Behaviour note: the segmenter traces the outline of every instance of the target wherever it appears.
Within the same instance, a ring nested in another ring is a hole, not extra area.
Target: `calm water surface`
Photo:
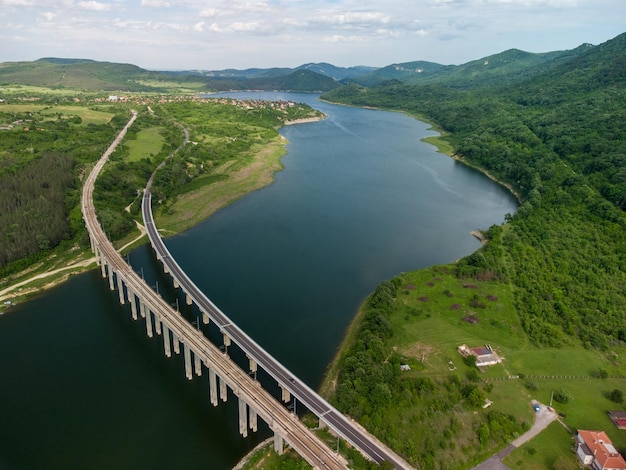
[[[434,264],[451,262],[476,250],[480,245],[468,232],[502,222],[505,214],[517,209],[511,194],[482,175],[442,155],[419,139],[432,134],[427,125],[401,114],[330,105],[316,100],[316,94],[235,94],[242,97],[301,100],[325,112],[329,118],[317,123],[285,127],[281,132],[289,141],[284,170],[278,173],[273,184],[247,196],[187,232],[167,240],[168,247],[196,284],[245,330],[313,388],[317,387],[360,302],[378,283],[399,273]],[[164,358],[160,337],[148,340],[143,323],[135,323],[96,271],[75,278],[0,317],[0,468],[189,468],[229,469],[245,452],[270,433],[264,428],[246,439],[238,437],[235,399],[214,409],[209,405],[206,377],[188,382],[184,377],[181,357]],[[173,302],[175,295],[146,246],[130,254],[130,263]]]

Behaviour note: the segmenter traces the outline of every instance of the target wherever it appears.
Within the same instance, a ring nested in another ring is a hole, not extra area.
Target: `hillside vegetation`
[[[321,92],[331,90],[339,85],[334,79],[323,73],[327,69],[332,72],[332,68],[317,68],[317,72],[305,67],[298,69],[273,69],[259,72],[226,73],[211,74],[192,71],[170,72],[148,71],[135,65],[95,61],[84,59],[43,58],[32,62],[14,62],[0,63],[0,85],[24,85],[50,88],[56,90],[70,89],[75,90],[108,92],[191,93],[230,90],[277,90],[301,92]]]
[[[403,110],[425,116],[443,129],[459,158],[484,168],[501,180],[512,185],[522,197],[523,203],[504,229],[494,228],[486,233],[491,243],[457,265],[458,275],[499,279],[515,284],[517,308],[526,331],[536,344],[561,345],[580,339],[589,347],[607,348],[612,343],[626,340],[626,297],[623,291],[626,279],[623,269],[626,254],[624,232],[626,224],[623,212],[626,206],[626,142],[622,137],[626,122],[625,72],[626,36],[622,35],[610,42],[597,47],[549,72],[515,87],[483,87],[462,91],[431,85],[421,87],[398,84],[369,88],[350,86],[325,95],[324,99]]]
[[[271,143],[276,141],[279,155],[282,150],[277,129],[284,121],[320,115],[307,106],[290,103],[248,102],[233,100],[199,99],[171,99],[158,103],[158,99],[136,96],[132,103],[104,104],[97,97],[78,102],[72,96],[62,97],[48,93],[35,99],[36,104],[25,103],[21,97],[7,99],[0,107],[0,221],[0,277],[7,283],[8,276],[19,272],[36,261],[50,255],[55,248],[65,249],[88,246],[80,208],[81,179],[92,163],[102,154],[128,117],[131,106],[139,111],[139,117],[96,182],[94,201],[102,227],[112,240],[120,240],[135,231],[135,220],[140,220],[140,194],[153,171],[183,140],[182,124],[189,129],[192,141],[157,175],[153,189],[157,207],[167,218],[170,229],[181,230],[209,215],[201,211],[194,217],[174,213],[178,196],[224,181],[220,195],[229,194],[223,202],[228,202],[242,194],[248,186],[238,183],[235,191],[228,190],[230,176],[251,162],[254,156]]]
[[[626,143],[623,132],[626,127],[626,34],[602,45],[583,48],[567,60],[527,73],[532,77],[509,86],[509,77],[496,87],[491,78],[452,88],[443,81],[418,86],[395,81],[368,88],[353,84],[323,95],[328,101],[406,111],[435,123],[459,160],[483,169],[511,186],[522,199],[517,214],[507,216],[508,224],[483,229],[487,243],[477,252],[450,266],[402,275],[380,286],[365,303],[355,332],[346,342],[336,369],[337,386],[328,390],[339,408],[356,417],[419,468],[463,468],[471,466],[517,436],[531,419],[530,398],[535,396],[547,403],[555,390],[560,400],[555,404],[571,427],[604,428],[622,450],[626,442],[606,417],[606,410],[623,407],[608,400],[610,389],[623,389],[626,330],[626,214]],[[506,356],[505,363],[482,374],[464,364],[455,347],[466,341],[470,345],[493,344]],[[576,468],[573,454],[559,455],[561,468]],[[486,397],[495,403],[486,411],[480,409]],[[400,373],[400,363],[410,364],[411,372]],[[552,468],[553,459],[539,464],[537,468]]]

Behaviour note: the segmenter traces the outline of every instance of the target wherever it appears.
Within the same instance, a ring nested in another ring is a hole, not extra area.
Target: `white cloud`
[[[110,4],[103,3],[92,0],[88,1],[81,1],[76,4],[79,7],[86,10],[99,11],[107,11],[111,8]]]
[[[141,6],[144,6],[156,8],[166,8],[171,6],[169,2],[165,0],[141,0]]]
[[[140,66],[182,68],[249,66],[294,66],[317,59],[324,61],[343,60],[336,65],[383,65],[414,60],[430,60],[442,63],[461,63],[514,47],[534,52],[573,48],[584,42],[597,44],[625,31],[626,0],[256,0],[0,0],[0,18],[4,20],[0,62],[41,56],[90,57],[102,60],[136,63]],[[10,37],[10,31],[19,29],[20,39]]]
[[[209,8],[203,10],[199,12],[199,16],[203,17],[210,18],[216,17],[220,15],[220,11],[218,9],[214,8]]]

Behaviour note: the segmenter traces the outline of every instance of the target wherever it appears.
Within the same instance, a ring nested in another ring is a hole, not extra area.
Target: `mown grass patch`
[[[455,277],[448,267],[434,267],[402,275],[396,303],[397,307],[391,319],[394,324],[398,326],[396,336],[399,343],[409,344],[416,341],[423,341],[437,344],[444,348],[447,354],[457,356],[456,349],[460,344],[466,343],[471,346],[479,346],[488,342],[495,348],[505,345],[512,349],[526,347],[527,340],[513,306],[513,293],[509,285],[496,281],[466,281]],[[423,324],[428,321],[428,328]]]
[[[440,135],[436,136],[432,136],[428,137],[422,139],[423,141],[436,147],[438,152],[447,155],[452,155],[454,152],[454,148],[445,135]]]
[[[79,106],[61,105],[55,106],[35,104],[13,104],[5,104],[0,106],[0,112],[13,113],[30,113],[35,115],[39,115],[39,118],[48,119],[68,119],[72,117],[77,116],[81,118],[81,125],[85,126],[89,124],[106,124],[115,116],[111,113],[90,108],[83,106]]]
[[[82,90],[67,88],[56,88],[43,86],[11,84],[0,87],[0,92],[6,96],[17,95],[27,95],[40,96],[44,95],[63,96],[74,96],[78,95],[97,94],[95,93],[86,93]]]
[[[94,124],[96,125],[108,123],[113,118],[114,114],[82,106],[65,106],[59,105],[42,110],[42,114],[47,115],[60,115],[61,118],[66,118],[70,116],[79,116],[82,120],[82,125],[85,126],[89,124]]]
[[[160,132],[158,127],[152,127],[140,130],[136,135],[136,139],[127,139],[124,143],[129,152],[127,159],[129,161],[136,161],[140,159],[157,155],[161,152],[164,143],[164,139]]]
[[[577,458],[572,449],[573,442],[571,434],[558,422],[553,422],[541,433],[541,437],[533,439],[514,451],[502,461],[513,470],[530,470],[549,469],[568,470],[575,470],[579,468]]]

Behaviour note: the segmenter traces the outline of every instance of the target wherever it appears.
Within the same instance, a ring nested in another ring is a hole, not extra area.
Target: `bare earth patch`
[[[420,343],[414,343],[405,349],[400,352],[406,356],[421,360],[425,356],[429,356],[433,355],[436,351],[432,346],[426,344]]]

